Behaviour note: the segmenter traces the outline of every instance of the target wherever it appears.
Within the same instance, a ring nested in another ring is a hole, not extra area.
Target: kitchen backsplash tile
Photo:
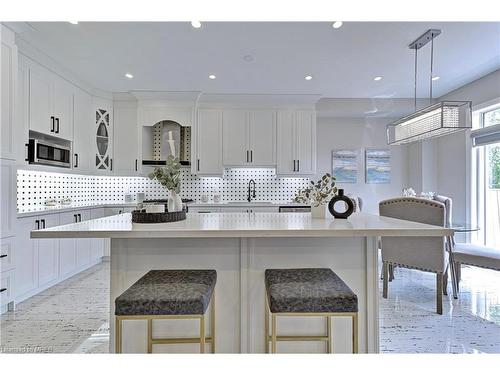
[[[45,202],[49,199],[60,200],[67,197],[71,198],[74,206],[94,204],[124,203],[124,194],[133,194],[144,191],[146,199],[164,199],[168,198],[168,192],[157,182],[144,177],[94,176],[24,170],[17,170],[17,206],[18,212],[28,212],[44,206]],[[181,196],[199,202],[205,193],[211,203],[215,192],[221,195],[221,202],[240,201],[245,201],[247,197],[248,180],[254,179],[256,183],[257,200],[274,202],[279,203],[290,202],[298,190],[308,186],[310,180],[306,178],[280,178],[275,175],[274,169],[227,169],[222,178],[214,177],[200,177],[190,174],[188,170],[182,170]]]

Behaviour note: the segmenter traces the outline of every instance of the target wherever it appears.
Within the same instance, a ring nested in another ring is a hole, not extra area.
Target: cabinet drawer
[[[214,213],[221,212],[221,209],[218,207],[189,207],[188,210],[189,213]]]
[[[0,273],[0,306],[4,306],[14,300],[13,280],[14,272],[9,270],[8,272],[4,272]]]
[[[14,254],[13,250],[14,246],[14,236],[9,238],[4,238],[0,240],[0,272],[4,272],[12,269],[15,267],[14,258]]]

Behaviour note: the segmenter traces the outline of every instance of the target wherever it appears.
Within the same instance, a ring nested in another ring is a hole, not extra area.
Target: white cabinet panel
[[[76,239],[60,239],[59,262],[59,267],[61,277],[66,277],[75,271],[76,267]],[[76,214],[77,213],[73,212],[60,213],[60,225],[75,223],[77,220]]]
[[[48,71],[42,67],[34,63],[29,63],[29,99],[28,103],[29,109],[29,129],[45,134],[56,135],[55,118],[53,111],[53,75]]]
[[[53,96],[54,100],[54,107],[53,112],[56,119],[56,124],[55,135],[66,140],[72,140],[73,136],[73,107],[74,87],[62,78],[54,75],[54,92]]]
[[[255,166],[272,166],[276,165],[276,112],[269,110],[256,110],[249,112],[249,138],[250,160],[251,164]]]
[[[94,137],[94,124],[95,120],[93,115],[92,102],[91,96],[83,90],[77,89],[74,102],[74,126],[73,149],[73,169],[80,171],[89,171],[93,154],[95,138]]]
[[[94,169],[101,172],[105,173],[113,170],[113,105],[111,100],[101,98],[93,97],[93,117],[94,129],[93,133],[92,152],[91,160]]]
[[[221,212],[236,213],[250,213],[248,214],[255,213],[278,212],[279,212],[279,208],[274,206],[239,206],[237,207],[221,207]]]
[[[297,145],[296,147],[297,151],[296,155],[297,163],[297,172],[300,174],[308,174],[306,175],[314,174],[316,170],[316,117],[314,111],[296,111],[296,139]]]
[[[212,213],[221,212],[221,209],[218,207],[189,207],[188,210],[189,213]]]
[[[222,111],[218,110],[201,109],[198,114],[197,133],[197,156],[195,169],[197,174],[204,175],[222,175]]]
[[[94,238],[92,239],[91,240],[91,261],[94,261],[99,259],[103,256],[105,247],[106,241],[110,241],[107,239],[98,238]],[[90,215],[91,215],[91,219],[95,219],[104,217],[105,215],[105,210],[102,208],[98,209],[92,209]]]
[[[296,169],[295,146],[295,135],[294,116],[292,111],[278,111],[277,136],[277,147],[278,151],[277,156],[277,174],[284,174],[286,175],[295,173]]]
[[[76,263],[78,269],[90,263],[91,257],[91,246],[92,246],[90,238],[80,238],[82,239],[77,239],[76,244]],[[79,216],[79,220],[82,221],[90,220],[91,216],[90,210],[87,210],[78,212]]]
[[[248,112],[245,110],[223,110],[223,129],[222,133],[223,139],[223,162],[224,166],[246,166],[250,161],[250,148],[248,142],[249,129],[248,128]],[[201,140],[203,143],[203,138]]]
[[[0,238],[0,273],[8,271],[15,268],[15,253],[14,249],[15,245],[15,237],[11,237],[7,238]]]
[[[18,59],[17,49],[14,39],[14,34],[4,26],[0,25],[1,48],[0,53],[0,111],[0,158],[14,159],[14,146],[13,142],[14,132],[14,126],[18,126],[17,105]]]
[[[36,217],[17,218],[16,233],[16,281],[16,295],[21,296],[37,288],[38,284],[38,251],[37,240],[30,240],[30,231],[38,228],[40,223]]]
[[[14,301],[15,296],[14,281],[14,272],[12,269],[11,271],[0,273],[0,307],[3,307],[9,303]]]
[[[59,259],[59,239],[40,239],[38,240],[31,240],[36,242],[38,247],[38,287],[42,287],[53,282],[58,279],[59,273],[58,265]],[[51,215],[41,216],[37,218],[40,222],[40,228],[50,228],[59,225],[59,215]]]
[[[316,118],[315,111],[311,110],[300,110],[296,111],[279,111],[278,115],[277,146],[278,144],[277,165],[277,175],[311,175],[315,173],[316,167]]]
[[[9,237],[14,235],[14,227],[16,207],[16,169],[14,161],[8,160],[0,159],[0,237]]]
[[[137,105],[134,103],[129,103],[115,102],[114,111],[113,158],[113,166],[115,174],[124,175],[135,174],[139,170],[138,155],[138,138],[139,134],[137,120]]]

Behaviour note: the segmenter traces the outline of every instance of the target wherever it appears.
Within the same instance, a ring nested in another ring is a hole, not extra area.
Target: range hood
[[[190,166],[190,149],[191,127],[185,127],[174,121],[165,120],[157,123],[150,128],[152,132],[152,151],[153,159],[143,159],[142,164],[146,166],[159,166],[166,165],[166,159],[168,155],[172,154],[179,158],[181,166]]]

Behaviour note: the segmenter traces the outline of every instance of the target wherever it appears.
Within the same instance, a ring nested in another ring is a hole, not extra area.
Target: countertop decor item
[[[354,210],[354,206],[352,200],[348,197],[344,195],[344,191],[343,189],[339,189],[338,191],[338,195],[334,196],[330,201],[328,205],[328,208],[331,214],[336,218],[342,219],[346,219],[352,214]],[[347,208],[345,212],[339,212],[335,210],[335,203],[339,202],[344,202]]]
[[[159,167],[154,170],[149,176],[150,179],[155,179],[163,186],[169,190],[170,194],[168,201],[168,211],[171,212],[182,211],[182,202],[181,197],[177,194],[180,192],[181,174],[181,165],[178,158],[174,157],[173,155],[169,155],[166,160],[166,164],[164,168]]]
[[[152,213],[144,212],[144,210],[133,210],[132,213],[132,223],[160,223],[181,221],[186,219],[186,211],[183,210],[174,212],[170,212]]]
[[[413,113],[387,125],[387,144],[392,145],[398,145],[420,141],[427,139],[439,137],[459,131],[472,128],[472,105],[471,101],[443,101],[433,104],[433,56],[434,38],[441,34],[441,30],[437,29],[430,29],[407,46],[414,51],[415,70],[414,77],[414,113]],[[430,42],[430,64],[429,85],[430,89],[429,98],[429,106],[421,109],[417,109],[417,60],[418,50],[424,46]]]
[[[337,188],[335,186],[335,177],[333,177],[327,172],[318,182],[310,181],[310,185],[307,189],[298,190],[293,202],[311,205],[311,216],[314,218],[326,218],[326,207],[327,203],[331,198],[337,192]]]

